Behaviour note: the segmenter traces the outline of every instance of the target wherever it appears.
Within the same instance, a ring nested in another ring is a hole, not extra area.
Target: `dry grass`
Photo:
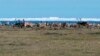
[[[10,31],[1,30],[0,33],[0,56],[99,56],[100,54],[100,30],[98,29],[93,30],[85,29],[81,29],[81,31],[79,30],[37,30],[25,31],[21,29],[17,31],[12,31],[8,30]]]

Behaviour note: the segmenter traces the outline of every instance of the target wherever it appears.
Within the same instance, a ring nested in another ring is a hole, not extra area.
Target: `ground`
[[[21,29],[19,30],[0,30],[0,56],[99,56],[100,54],[100,29],[86,29],[74,30],[70,29],[60,30],[25,30]]]

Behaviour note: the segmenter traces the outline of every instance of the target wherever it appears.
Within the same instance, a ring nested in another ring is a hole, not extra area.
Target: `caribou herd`
[[[20,23],[16,23],[12,25],[12,28],[15,28],[13,29],[18,28],[25,28],[23,29],[27,28],[38,29],[45,29],[43,30],[48,29],[53,30],[66,29],[77,29],[82,28],[95,29],[100,29],[100,24],[92,24],[85,22],[78,22],[75,24],[69,24],[65,22],[61,23],[51,22],[53,23],[46,23],[48,22],[42,23],[38,23],[24,22],[18,22]]]
[[[13,25],[13,28],[17,27],[18,28],[28,28],[37,29],[35,28],[40,29],[48,29],[55,30],[64,29],[71,28],[75,29],[82,28],[89,28],[90,29],[95,28],[100,29],[100,24],[90,24],[86,22],[78,22],[75,24],[67,24],[66,22],[60,23],[46,23],[48,22],[42,23],[35,23],[26,22],[22,23],[17,23]]]

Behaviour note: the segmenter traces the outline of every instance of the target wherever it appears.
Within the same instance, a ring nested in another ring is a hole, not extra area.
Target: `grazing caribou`
[[[23,28],[24,27],[24,23],[16,23],[12,26],[14,27]]]
[[[84,26],[88,28],[89,26],[90,25],[86,22],[78,22],[77,24],[80,29],[82,25],[83,26]]]

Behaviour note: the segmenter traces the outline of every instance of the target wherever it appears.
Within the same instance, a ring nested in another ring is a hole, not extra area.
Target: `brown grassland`
[[[0,56],[100,56],[100,29],[85,29],[75,30],[71,29],[59,30],[28,30],[30,29],[24,30],[22,29],[14,30],[10,28],[11,29],[0,29]]]

